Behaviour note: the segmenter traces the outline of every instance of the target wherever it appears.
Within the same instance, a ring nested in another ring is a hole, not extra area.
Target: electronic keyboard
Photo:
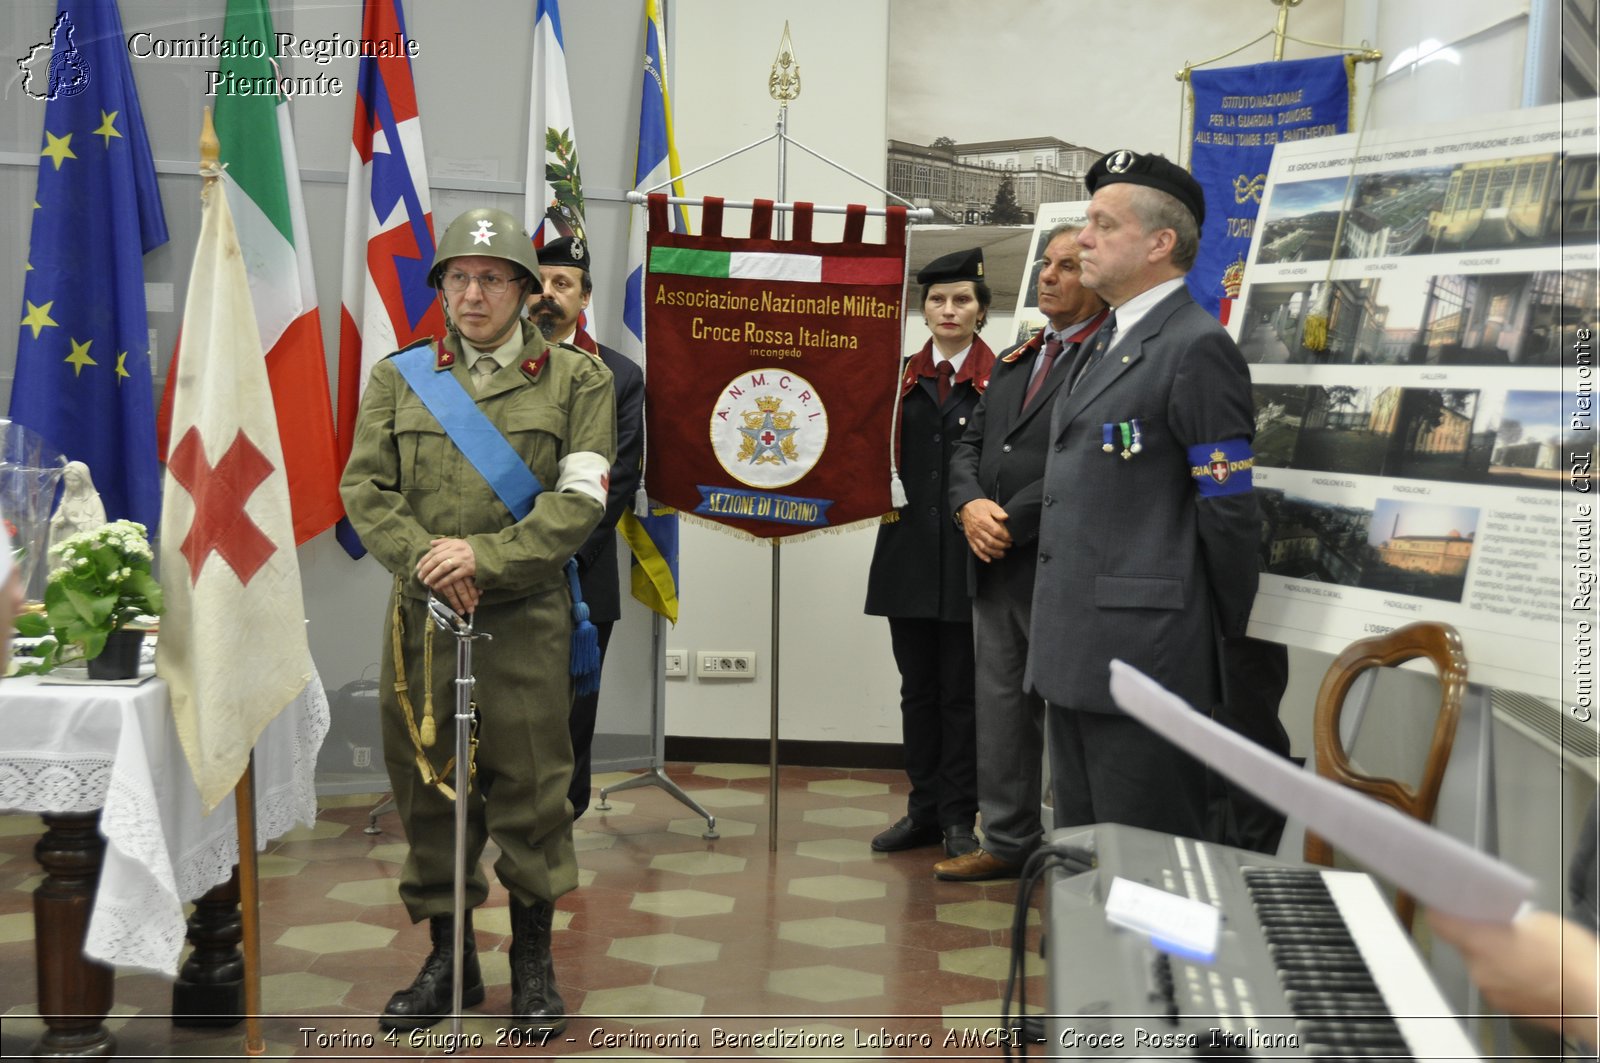
[[[1048,992],[1048,1057],[1138,1060],[1243,1057],[1421,1060],[1479,1060],[1475,1050],[1380,891],[1368,875],[1307,866],[1241,850],[1117,824],[1054,831],[1050,843],[1091,852],[1096,870],[1073,875],[1057,869],[1048,878],[1045,944]],[[1119,877],[1211,906],[1221,912],[1213,947],[1153,943],[1155,935],[1108,920],[1107,897]]]

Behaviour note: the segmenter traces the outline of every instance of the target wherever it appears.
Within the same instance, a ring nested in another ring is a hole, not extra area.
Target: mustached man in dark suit
[[[957,881],[979,881],[1014,876],[1043,837],[1040,809],[1046,705],[1038,695],[1023,688],[1043,493],[1042,488],[1052,404],[1083,341],[1093,335],[1108,311],[1099,296],[1081,286],[1075,225],[1063,224],[1048,234],[1037,282],[1038,308],[1048,317],[1048,327],[998,358],[990,384],[953,453],[950,471],[950,504],[968,542],[976,653],[978,796],[984,842],[980,850],[935,864],[936,877]]]
[[[605,513],[600,523],[576,554],[582,595],[598,632],[602,667],[613,625],[621,616],[616,526],[626,508],[632,505],[640,480],[642,459],[644,383],[640,367],[618,351],[598,344],[580,324],[580,316],[589,304],[593,285],[587,246],[581,238],[567,237],[550,242],[538,250],[543,293],[530,300],[531,317],[551,344],[581,350],[605,365],[611,371],[616,403],[617,457],[610,471]],[[568,794],[575,820],[588,808],[591,790],[591,748],[596,724],[599,692],[575,695],[568,722],[574,757],[574,770]]]
[[[1117,709],[1108,690],[1110,659],[1123,658],[1209,715],[1221,700],[1221,638],[1244,634],[1257,585],[1258,516],[1251,483],[1253,414],[1247,364],[1223,328],[1191,299],[1182,279],[1194,261],[1205,208],[1203,191],[1189,174],[1162,157],[1120,150],[1097,161],[1085,179],[1092,196],[1080,242],[1083,284],[1104,298],[1113,313],[1078,355],[1052,410],[1026,682],[1051,705],[1048,735],[1057,827],[1112,821],[1197,838],[1205,832],[1206,772],[1201,764]]]

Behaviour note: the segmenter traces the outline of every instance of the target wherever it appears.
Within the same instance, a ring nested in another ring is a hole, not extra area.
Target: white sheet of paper
[[[1189,704],[1123,661],[1113,660],[1110,687],[1115,702],[1131,716],[1284,813],[1299,818],[1344,854],[1417,898],[1421,904],[1464,918],[1509,923],[1533,891],[1535,882],[1522,872],[1382,803],[1318,775],[1300,769],[1195,711]]]
[[[1221,910],[1210,904],[1115,875],[1108,891],[1104,905],[1106,921],[1147,935],[1160,947],[1209,963],[1215,958],[1220,930]]]

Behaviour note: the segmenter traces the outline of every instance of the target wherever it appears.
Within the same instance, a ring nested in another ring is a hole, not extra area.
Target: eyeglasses
[[[444,289],[453,293],[465,292],[475,280],[481,292],[490,296],[498,296],[504,293],[514,280],[492,274],[474,275],[459,271],[451,271],[443,274],[442,285]]]

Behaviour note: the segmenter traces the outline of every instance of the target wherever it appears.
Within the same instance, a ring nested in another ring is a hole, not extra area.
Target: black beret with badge
[[[1124,148],[1102,157],[1089,169],[1084,184],[1091,195],[1100,187],[1116,183],[1132,183],[1164,192],[1176,198],[1194,217],[1197,227],[1203,226],[1205,211],[1204,193],[1200,185],[1190,173],[1159,154],[1141,154]]]
[[[973,248],[946,254],[930,262],[916,274],[917,283],[924,285],[970,281],[978,282],[985,280],[982,248]]]
[[[592,269],[585,240],[577,237],[567,236],[548,243],[537,250],[538,260],[541,266],[567,266],[587,270]]]

